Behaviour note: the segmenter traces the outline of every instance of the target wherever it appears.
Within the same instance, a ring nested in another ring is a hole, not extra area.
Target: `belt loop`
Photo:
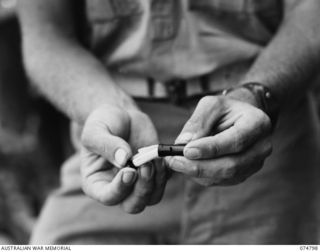
[[[186,82],[185,80],[177,79],[179,80],[174,80],[166,82],[165,84],[167,93],[170,98],[171,102],[178,105],[179,104],[181,103],[182,99],[185,99],[186,97]]]
[[[147,78],[148,90],[148,95],[152,97],[154,97],[155,81],[153,78]]]
[[[203,92],[205,93],[209,92],[210,76],[209,74],[205,74],[205,75],[200,76],[200,84]]]

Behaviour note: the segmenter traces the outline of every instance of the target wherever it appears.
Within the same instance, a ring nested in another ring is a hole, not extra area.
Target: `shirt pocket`
[[[216,12],[222,12],[236,14],[251,14],[261,12],[270,11],[274,10],[275,11],[279,8],[279,4],[283,1],[277,0],[189,0],[189,5],[191,10],[210,10]]]
[[[85,8],[86,14],[85,18],[86,22],[85,32],[87,43],[93,52],[100,58],[107,61],[110,57],[124,41],[125,41],[136,31],[140,24],[145,11],[143,4],[143,0],[86,0],[86,4]]]
[[[223,26],[227,27],[235,33],[238,33],[245,37],[259,41],[260,39],[263,41],[276,31],[282,19],[283,7],[283,0],[189,0],[189,10],[197,14],[198,17],[210,20],[216,24],[218,23]]]
[[[153,0],[151,7],[151,15],[152,39],[155,41],[164,41],[171,40],[176,37],[179,27],[181,17],[181,13],[182,9],[180,0]]]
[[[126,18],[138,15],[140,15],[143,11],[142,7],[139,0],[87,0],[86,3],[87,16],[89,21],[97,23],[104,22],[114,21],[118,20],[122,18]]]

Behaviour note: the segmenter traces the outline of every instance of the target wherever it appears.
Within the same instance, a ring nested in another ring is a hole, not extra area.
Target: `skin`
[[[137,171],[125,166],[126,162],[139,147],[157,143],[158,139],[154,126],[148,117],[138,109],[132,98],[130,97],[114,83],[104,66],[88,51],[80,45],[76,38],[74,22],[72,18],[72,1],[58,0],[32,0],[18,2],[19,16],[22,25],[23,47],[26,69],[31,80],[40,91],[53,103],[73,120],[83,127],[82,134],[82,165],[81,170],[83,190],[89,196],[106,205],[120,204],[127,213],[140,213],[146,206],[160,202],[166,182],[166,170],[160,164],[146,164],[150,168],[140,167]],[[125,155],[118,155],[118,162],[116,162],[116,153],[119,149]],[[125,183],[130,177],[132,177],[132,181]]]
[[[183,173],[189,176],[199,183],[206,186],[219,185],[227,185],[240,183],[262,168],[264,159],[271,153],[272,146],[271,141],[270,120],[262,111],[256,109],[257,105],[250,91],[240,88],[231,93],[226,97],[204,97],[199,103],[190,119],[186,124],[177,139],[177,143],[188,143],[184,152],[185,157],[167,158],[168,165],[172,169]],[[301,99],[308,88],[311,81],[318,69],[320,57],[320,36],[318,30],[320,22],[317,16],[320,10],[320,1],[313,0],[300,2],[293,6],[287,6],[284,20],[277,33],[269,44],[258,57],[244,78],[241,83],[254,82],[262,83],[270,89],[279,102],[283,110],[287,110]],[[212,132],[220,132],[212,136]]]
[[[157,143],[157,134],[153,125],[148,116],[141,112],[130,97],[116,85],[103,65],[88,51],[80,45],[76,38],[74,21],[72,17],[72,2],[63,0],[21,0],[19,4],[19,15],[22,26],[25,63],[30,78],[42,93],[73,120],[83,127],[82,134],[82,163],[81,172],[83,180],[83,189],[86,194],[106,205],[121,204],[126,212],[133,213],[141,212],[145,207],[160,201],[166,181],[166,173],[163,165],[148,164],[137,171],[125,166],[126,161],[130,158],[137,148]],[[258,108],[255,98],[251,92],[245,89],[240,88],[225,96],[208,96],[200,100],[192,116],[185,125],[177,139],[176,143],[188,143],[185,149],[185,157],[176,157],[166,158],[166,163],[171,169],[187,175],[202,185],[232,185],[242,182],[261,168],[265,159],[271,152],[271,127],[269,117]],[[320,3],[316,0],[298,2],[286,15],[282,25],[274,38],[257,59],[242,82],[260,82],[269,87],[274,95],[286,106],[289,97],[295,97],[297,101],[307,89],[310,76],[315,72],[315,67],[319,59],[319,35],[316,31],[320,24],[318,17]],[[131,175],[133,180],[128,182]]]

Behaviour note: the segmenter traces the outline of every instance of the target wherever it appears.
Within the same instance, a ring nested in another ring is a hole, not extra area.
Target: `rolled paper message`
[[[186,144],[158,144],[160,145],[155,145],[144,147],[139,149],[137,154],[133,156],[132,161],[130,161],[131,166],[129,167],[138,167],[159,157],[172,156],[183,156],[183,152],[185,145]]]

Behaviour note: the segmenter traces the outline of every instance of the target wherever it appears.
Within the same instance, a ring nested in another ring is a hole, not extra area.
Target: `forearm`
[[[320,26],[320,20],[318,17],[320,10],[320,1],[309,0],[307,1],[302,1],[285,18],[278,32],[274,38],[256,60],[251,68],[241,83],[254,82],[258,82],[263,84],[270,88],[272,92],[279,102],[284,105],[290,100],[291,102],[300,98],[305,92],[311,82],[319,65],[320,53],[320,36],[318,29]]]
[[[72,40],[60,39],[56,37],[47,37],[39,43],[46,45],[39,49],[36,44],[32,44],[31,41],[25,41],[24,47],[26,64],[29,76],[43,94],[71,118],[81,123],[85,120],[91,111],[102,104],[107,104],[119,106],[130,106],[131,102],[133,103],[129,97],[124,94],[115,84],[102,64],[89,53]],[[51,42],[55,39],[55,43]]]
[[[53,103],[72,119],[82,124],[90,113],[94,109],[103,104],[108,104],[122,107],[129,106],[135,106],[131,98],[124,93],[113,81],[103,64],[81,45],[76,39],[72,17],[72,6],[70,6],[70,1],[65,2],[61,0],[50,1],[36,0],[20,1],[19,15],[21,23],[23,38],[23,50],[26,69],[31,80],[36,87]]]

